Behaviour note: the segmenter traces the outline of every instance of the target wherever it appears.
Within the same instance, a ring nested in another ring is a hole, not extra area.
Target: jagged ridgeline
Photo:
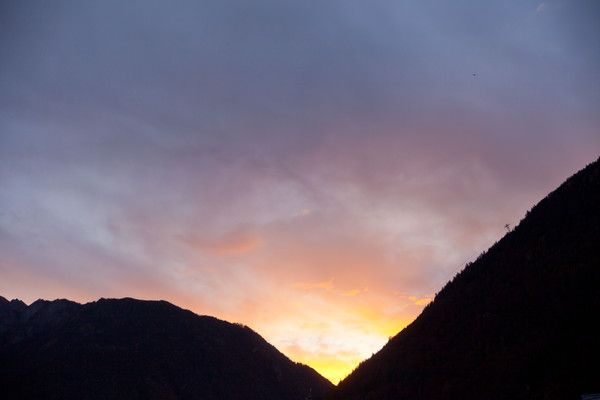
[[[331,399],[499,399],[580,399],[582,394],[600,392],[600,332],[597,327],[600,312],[600,158],[573,176],[529,211],[520,224],[449,282],[416,320],[397,335],[379,352],[363,363],[348,377],[339,384]]]
[[[163,301],[143,301],[131,299],[104,299],[83,305],[65,300],[48,301],[40,300],[28,306],[18,300],[8,301],[0,296],[0,398],[7,399],[230,399],[294,399],[303,400],[311,393],[313,399],[319,399],[334,386],[308,366],[293,362],[248,327],[194,314]]]

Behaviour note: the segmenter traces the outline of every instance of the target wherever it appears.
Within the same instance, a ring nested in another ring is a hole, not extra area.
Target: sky
[[[192,311],[248,325],[294,361],[305,362],[336,383],[414,319],[444,283],[506,233],[505,225],[515,226],[534,205],[571,175],[600,156],[600,2],[593,0],[392,1],[324,0],[115,1],[9,0],[0,3],[0,295],[30,303],[39,298],[90,302],[102,297],[163,299]]]

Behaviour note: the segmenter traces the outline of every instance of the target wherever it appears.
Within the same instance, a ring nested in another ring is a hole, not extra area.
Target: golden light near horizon
[[[336,356],[315,356],[314,358],[306,357],[294,357],[301,362],[312,367],[323,376],[333,383],[337,384],[356,368],[363,359],[356,358],[342,359]]]
[[[317,336],[322,333],[326,337],[321,337],[321,346],[313,351],[306,351],[311,346],[292,346],[286,347],[284,343],[280,346],[280,350],[294,361],[303,363],[310,366],[333,383],[336,384],[350,374],[361,362],[366,360],[383,347],[389,339],[402,330],[410,321],[398,321],[394,323],[390,322],[387,327],[377,326],[378,331],[363,332],[359,330],[351,331],[345,325],[337,334],[333,332],[299,332],[306,336]],[[379,322],[366,319],[361,322],[366,326],[372,326]],[[276,343],[277,339],[271,339]]]
[[[336,384],[358,366],[360,362],[368,358],[386,344],[388,340],[399,332],[414,319],[431,299],[427,296],[423,297],[409,296],[377,290],[361,290],[356,293],[337,286],[335,277],[322,282],[308,283],[294,283],[288,289],[280,291],[273,300],[256,299],[262,304],[268,303],[269,307],[247,308],[237,315],[229,315],[229,319],[236,320],[244,317],[245,324],[256,330],[272,344],[294,361],[307,364]],[[265,318],[264,312],[277,315],[277,318]]]

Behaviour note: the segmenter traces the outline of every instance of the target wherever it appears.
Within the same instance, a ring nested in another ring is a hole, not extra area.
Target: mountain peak
[[[25,308],[5,313],[6,302],[0,301],[0,364],[7,367],[0,378],[4,398],[50,398],[58,394],[62,398],[107,398],[248,399],[303,399],[311,390],[315,398],[320,398],[334,386],[310,367],[293,362],[248,327],[219,320],[213,317],[200,316],[164,301],[147,301],[126,298],[122,299],[103,299],[83,305],[66,300],[45,301],[39,300]]]
[[[578,398],[583,393],[600,392],[599,375],[600,344],[591,325],[600,311],[600,158],[571,177],[529,211],[519,225],[471,263],[443,288],[415,321],[397,335],[379,352],[364,362],[339,385],[332,399],[453,399],[476,398],[499,399],[527,399],[538,398],[559,399]]]

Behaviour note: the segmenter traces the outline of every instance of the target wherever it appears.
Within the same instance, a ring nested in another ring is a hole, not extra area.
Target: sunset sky
[[[516,225],[528,210],[569,176],[600,156],[600,2],[593,0],[443,0],[161,1],[52,1],[13,0],[0,3],[0,296],[25,300],[66,298],[85,303],[101,297],[163,299],[194,312],[248,325],[293,360],[309,364],[335,383],[414,319],[444,283],[506,233],[505,224]]]

